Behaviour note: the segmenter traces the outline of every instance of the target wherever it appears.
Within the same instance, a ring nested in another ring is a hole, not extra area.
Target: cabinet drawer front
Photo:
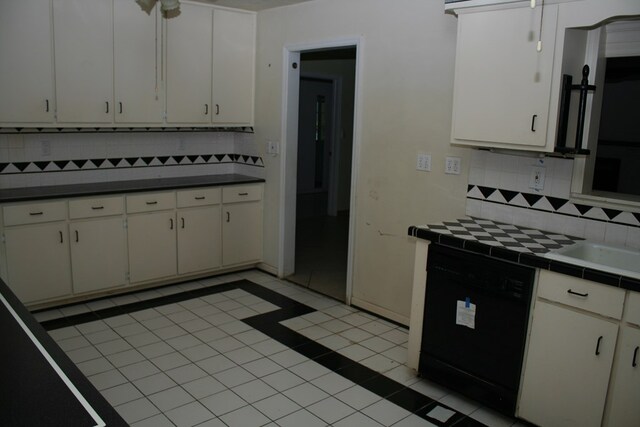
[[[262,185],[245,185],[243,186],[239,186],[223,187],[222,192],[222,197],[223,203],[231,203],[249,201],[256,201],[262,199]]]
[[[174,209],[176,205],[175,196],[175,192],[165,192],[161,193],[151,193],[136,195],[131,195],[126,197],[127,209],[127,213],[134,213],[156,211],[163,210]]]
[[[211,205],[219,204],[221,200],[221,193],[220,188],[202,188],[198,189],[177,191],[177,204],[178,208]]]
[[[621,320],[625,296],[625,291],[621,289],[581,279],[552,272],[545,270],[541,270],[538,291],[538,296],[553,301],[584,310],[605,316]]]
[[[69,205],[69,215],[71,219],[88,218],[113,215],[118,215],[124,213],[124,201],[122,196],[118,196],[114,197],[108,197],[84,199],[74,200],[70,200]]]
[[[3,216],[5,226],[28,224],[65,220],[67,215],[67,208],[65,200],[52,202],[33,203],[9,206],[3,206]]]
[[[640,292],[629,292],[627,299],[627,304],[625,314],[625,320],[630,323],[640,326]]]

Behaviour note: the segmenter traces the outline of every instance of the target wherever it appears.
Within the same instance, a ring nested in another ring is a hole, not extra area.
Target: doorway
[[[300,53],[300,61],[296,166],[295,211],[295,245],[293,273],[286,276],[288,280],[344,302],[348,302],[347,284],[348,280],[353,147],[356,62],[356,47],[349,46],[339,48],[304,51]]]

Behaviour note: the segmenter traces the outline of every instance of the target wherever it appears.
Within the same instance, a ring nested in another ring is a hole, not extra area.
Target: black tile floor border
[[[438,426],[475,427],[483,424],[461,413],[379,373],[329,348],[324,346],[281,324],[279,322],[316,311],[312,308],[283,295],[245,279],[196,289],[123,305],[41,322],[44,329],[48,331],[98,320],[142,310],[236,289],[241,289],[281,308],[269,312],[241,319],[245,323],[284,345],[375,394]],[[455,412],[445,423],[429,416],[430,411],[438,405]]]

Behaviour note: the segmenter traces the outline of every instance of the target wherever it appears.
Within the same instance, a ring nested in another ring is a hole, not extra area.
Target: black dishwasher
[[[429,247],[427,265],[427,282],[419,370],[423,377],[442,384],[475,400],[508,415],[514,416],[521,373],[535,269],[474,253],[432,243]]]

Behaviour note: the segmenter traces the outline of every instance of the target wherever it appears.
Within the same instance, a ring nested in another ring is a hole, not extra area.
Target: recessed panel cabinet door
[[[0,1],[0,68],[0,122],[10,123],[35,122],[52,122],[54,115],[53,66],[50,12],[50,2],[46,0],[22,0],[18,1]]]
[[[119,123],[161,123],[163,111],[162,86],[160,69],[161,65],[160,36],[160,22],[158,14],[159,6],[154,7],[150,14],[145,13],[135,1],[129,0],[114,0],[114,53],[115,103],[114,107],[115,121]]]
[[[166,20],[167,49],[166,64],[167,74],[166,79],[167,119],[167,123],[188,123],[201,124],[210,123],[212,110],[211,102],[212,32],[212,8],[202,5],[181,3],[179,16]]]
[[[177,264],[175,215],[174,211],[167,211],[147,214],[128,215],[128,238],[130,282],[133,283],[177,275]]]
[[[640,423],[640,329],[626,325],[621,328],[620,340],[616,355],[616,359],[609,394],[605,420],[605,425],[613,427],[637,427]]]
[[[71,274],[67,226],[66,222],[49,223],[7,228],[4,230],[8,271],[8,285],[20,300],[24,303],[29,303],[64,296],[71,294]]]
[[[219,205],[200,208],[188,209],[182,209],[178,211],[178,273],[183,274],[212,269],[220,267],[222,254],[221,227],[221,209]]]
[[[223,206],[223,265],[225,266],[253,261],[259,261],[262,256],[262,202],[247,202],[241,203],[227,204]]]
[[[113,121],[113,33],[112,4],[111,0],[53,0],[56,91],[57,117],[59,123],[108,123]]]
[[[253,124],[254,59],[255,55],[255,14],[215,9],[213,15],[213,122],[224,124]]]
[[[73,222],[70,226],[71,257],[74,293],[94,291],[125,285],[127,269],[126,232],[124,225],[124,219],[120,217]]]
[[[460,14],[458,20],[452,136],[453,143],[490,146],[494,143],[516,146],[544,147],[546,143],[548,115],[549,110],[556,27],[558,10],[557,5],[545,6],[542,24],[542,51],[537,53],[536,46],[540,30],[541,8],[520,7]]]

